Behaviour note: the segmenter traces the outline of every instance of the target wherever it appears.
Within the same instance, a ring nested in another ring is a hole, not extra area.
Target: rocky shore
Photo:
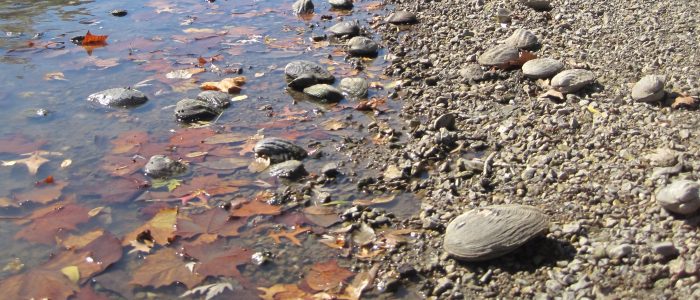
[[[390,253],[385,258],[378,286],[381,290],[399,283],[417,289],[426,297],[443,299],[514,298],[558,299],[630,298],[683,299],[700,298],[700,255],[697,210],[687,214],[671,213],[656,201],[659,190],[681,179],[697,180],[700,175],[697,98],[700,94],[700,40],[695,32],[700,24],[691,12],[700,11],[699,3],[672,1],[472,1],[424,1],[392,0],[397,9],[414,13],[419,23],[403,29],[388,23],[377,27],[383,37],[387,59],[393,63],[384,72],[403,81],[390,95],[404,107],[398,118],[405,126],[393,129],[407,137],[374,157],[367,154],[370,166],[382,174],[366,188],[400,187],[425,196],[419,216],[406,220],[393,220],[393,227],[421,228],[421,236],[411,244]],[[465,262],[447,254],[442,245],[447,223],[472,208],[515,203],[537,207],[550,217],[548,233],[503,256],[481,262]],[[560,89],[552,82],[525,76],[519,66],[487,66],[479,59],[491,48],[503,44],[518,29],[528,30],[537,37],[539,46],[528,51],[536,56],[561,62],[564,69],[580,69],[594,75],[594,79],[574,90]],[[654,89],[657,77],[645,79],[649,91],[632,87],[647,74],[663,77],[662,89]],[[689,197],[697,201],[697,191]]]

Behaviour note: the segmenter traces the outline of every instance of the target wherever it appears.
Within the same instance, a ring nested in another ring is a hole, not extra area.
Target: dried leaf
[[[59,271],[65,275],[66,275],[71,282],[76,283],[80,280],[80,275],[79,270],[77,266],[68,266],[63,268]]]
[[[14,235],[15,239],[23,239],[31,242],[47,244],[49,245],[54,243],[59,232],[68,232],[76,229],[78,224],[83,223],[89,220],[88,212],[89,210],[76,204],[57,204],[50,207],[37,210],[28,217],[29,224]]]
[[[187,291],[180,296],[180,298],[201,294],[205,296],[204,299],[207,300],[213,299],[213,298],[227,290],[233,291],[234,289],[232,284],[227,282],[221,282],[212,284],[200,286]]]
[[[317,263],[311,267],[311,270],[305,275],[305,280],[309,287],[317,291],[326,291],[334,289],[344,282],[347,279],[353,275],[352,272],[339,266],[336,260],[332,260],[322,263]]]
[[[44,76],[44,80],[66,80],[64,74],[61,72],[49,72],[51,73],[46,73]]]
[[[233,102],[242,101],[247,99],[249,97],[246,95],[242,95],[234,97],[230,100]]]
[[[108,36],[106,35],[93,35],[89,30],[84,37],[82,41],[82,45],[85,46],[101,46],[106,45],[106,43]]]
[[[213,161],[207,161],[199,164],[199,165],[210,169],[217,170],[232,170],[242,168],[246,168],[249,164],[249,159],[234,157],[225,158]]]
[[[69,237],[61,241],[61,245],[67,249],[79,249],[84,247],[92,242],[98,238],[104,235],[104,230],[95,230],[79,236],[74,235],[70,235]]]
[[[217,134],[213,136],[208,137],[202,141],[206,144],[216,144],[235,143],[245,141],[249,138],[247,137],[249,136],[238,133],[226,133],[222,134]]]
[[[121,133],[118,137],[110,142],[115,146],[111,149],[113,154],[133,154],[137,153],[141,146],[148,142],[148,133],[141,131],[130,131]]]
[[[72,160],[70,159],[65,159],[60,165],[61,168],[66,168],[72,164]]]
[[[178,253],[176,253],[174,249],[166,248],[160,250],[154,254],[149,255],[141,266],[134,271],[132,280],[129,283],[142,286],[151,286],[155,288],[166,286],[176,283],[181,283],[188,287],[194,286],[202,281],[205,278],[191,269]]]
[[[283,237],[287,239],[295,245],[301,246],[301,242],[295,237],[302,233],[311,231],[311,227],[304,227],[300,226],[295,229],[291,231],[286,231],[282,230],[278,232],[271,232],[267,235],[274,240],[275,244],[281,244],[281,238]]]
[[[205,82],[201,84],[200,88],[203,90],[218,90],[223,92],[232,93],[239,93],[241,90],[241,86],[246,83],[246,79],[243,75],[238,77],[230,78],[226,78],[218,82]]]
[[[159,212],[149,221],[125,236],[121,245],[129,245],[132,241],[137,240],[138,236],[147,231],[151,235],[154,242],[160,245],[168,245],[175,235],[174,233],[178,212],[178,208],[167,208]]]
[[[205,235],[222,236],[228,236],[230,237],[237,236],[239,228],[245,225],[245,219],[235,221],[231,221],[229,213],[225,210],[218,208],[213,208],[201,214],[194,215],[187,217],[181,216],[177,221],[177,229],[175,234],[184,238],[190,238],[201,234]]]
[[[61,193],[64,187],[69,183],[63,182],[56,183],[35,188],[30,191],[18,194],[15,197],[17,203],[32,202],[44,204],[47,204],[54,201],[59,199],[61,197]]]
[[[343,129],[347,127],[347,124],[343,122],[338,120],[331,119],[321,123],[323,129],[331,131]]]
[[[229,248],[225,247],[225,241],[219,240],[212,243],[185,246],[184,253],[188,256],[197,259],[199,262],[196,272],[201,275],[208,276],[222,276],[233,277],[244,280],[238,269],[239,266],[251,261],[252,250],[237,247]]]
[[[691,96],[679,96],[674,99],[674,100],[671,106],[675,109],[684,108],[690,108],[688,109],[696,108],[698,105],[698,99]]]
[[[310,221],[317,225],[325,227],[329,227],[341,221],[338,214],[334,208],[325,206],[311,206],[304,208],[303,212],[306,218]]]
[[[388,203],[394,200],[396,195],[392,194],[391,194],[384,196],[380,197],[376,197],[370,200],[368,199],[356,200],[352,201],[353,205],[360,205],[367,206],[379,204],[383,204]]]
[[[185,155],[185,157],[190,158],[194,158],[198,157],[205,156],[209,153],[207,152],[195,151],[197,152],[192,152]]]
[[[35,175],[37,174],[39,168],[44,164],[49,161],[49,160],[41,156],[42,154],[61,155],[60,153],[56,152],[33,151],[33,152],[24,154],[22,155],[29,156],[28,158],[10,161],[2,161],[2,166],[13,166],[16,164],[25,164],[30,174]]]
[[[338,236],[338,237],[330,235],[325,235],[318,241],[329,247],[335,249],[342,249],[344,248],[346,244],[344,236]]]
[[[255,173],[261,172],[266,169],[270,166],[271,162],[269,158],[257,157],[254,161],[249,164],[248,169],[250,172]]]
[[[268,288],[258,287],[258,290],[262,291],[264,294],[258,296],[264,300],[298,300],[313,299],[311,295],[300,289],[297,285],[291,284],[278,284]]]
[[[246,217],[258,215],[278,215],[281,213],[281,209],[279,206],[275,206],[259,201],[254,200],[243,204],[239,207],[233,208],[231,212],[231,216],[238,217]]]
[[[546,92],[538,96],[538,100],[548,100],[557,101],[557,102],[565,100],[565,98],[564,94],[558,91],[551,89]]]
[[[171,192],[181,185],[182,184],[182,180],[172,178],[170,179],[154,179],[151,183],[151,187],[157,189],[163,187],[167,187],[169,192]]]
[[[352,237],[353,241],[358,245],[363,246],[373,242],[376,237],[376,235],[372,227],[365,223],[361,223],[358,229],[352,233]]]

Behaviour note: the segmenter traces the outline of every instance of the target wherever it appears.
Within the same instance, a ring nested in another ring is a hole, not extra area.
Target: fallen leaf
[[[184,247],[184,253],[189,257],[197,259],[199,262],[196,272],[201,275],[206,276],[220,276],[235,277],[242,281],[243,277],[238,269],[239,266],[250,262],[252,253],[252,250],[236,247],[229,248],[225,246],[225,241],[218,240],[212,243],[193,245]]]
[[[217,32],[213,29],[209,28],[188,28],[183,30],[184,33],[189,33],[187,34],[196,33],[208,33],[212,34]]]
[[[144,232],[148,231],[152,237],[153,241],[157,244],[162,245],[167,245],[175,236],[175,228],[178,212],[178,208],[167,208],[159,212],[149,221],[125,236],[121,245],[129,245],[133,240],[137,240],[138,236]]]
[[[241,90],[241,86],[246,83],[246,79],[243,75],[238,77],[230,78],[226,78],[218,82],[205,82],[201,84],[200,88],[203,90],[218,90],[223,92],[232,93],[239,93]]]
[[[23,154],[22,155],[26,156],[30,156],[28,158],[10,161],[2,161],[2,166],[13,166],[16,164],[25,164],[30,174],[35,175],[37,174],[39,168],[44,164],[50,161],[40,155],[63,155],[58,152],[34,151],[34,152]]]
[[[141,146],[147,143],[148,139],[148,133],[141,131],[129,131],[121,133],[118,137],[110,142],[115,146],[111,149],[113,154],[133,154],[137,153]]]
[[[65,239],[60,242],[60,243],[64,248],[69,249],[79,249],[84,247],[92,242],[98,238],[104,235],[104,230],[95,230],[85,234],[77,236],[72,234]]]
[[[347,127],[347,124],[341,121],[332,119],[321,123],[321,126],[326,130],[332,131],[339,130],[343,129]]]
[[[281,207],[268,204],[261,201],[257,201],[253,200],[242,204],[238,207],[232,208],[231,212],[231,216],[238,217],[246,217],[258,215],[279,215],[281,212]]]
[[[309,294],[300,289],[297,285],[293,284],[277,284],[268,288],[258,287],[258,290],[262,291],[264,294],[258,296],[264,300],[301,300],[312,299],[312,295]]]
[[[226,291],[227,289],[234,292],[234,288],[232,284],[227,282],[220,282],[212,284],[200,286],[187,291],[179,297],[182,298],[189,296],[194,296],[200,294],[205,296],[204,299],[209,300]]]
[[[367,206],[379,204],[383,204],[388,203],[394,200],[396,195],[392,194],[380,197],[376,197],[370,200],[368,199],[355,200],[353,201],[353,205],[360,205]]]
[[[689,108],[691,109],[697,107],[698,103],[698,99],[691,96],[679,96],[674,99],[674,100],[671,106],[671,107],[675,109],[684,108]]]
[[[365,271],[360,273],[356,275],[351,284],[346,287],[345,293],[350,297],[346,299],[353,300],[359,300],[363,292],[371,285],[375,278],[379,268],[379,264],[375,264],[369,271]]]
[[[204,68],[188,68],[190,69],[185,69],[175,70],[170,72],[165,75],[167,79],[188,79],[192,77],[192,76],[206,71],[205,70]]]
[[[305,280],[309,287],[317,291],[326,291],[334,289],[343,283],[343,282],[354,274],[352,272],[339,266],[336,260],[331,260],[326,262],[314,264],[306,275]]]
[[[205,156],[209,153],[207,152],[197,151],[195,152],[191,152],[185,155],[185,157],[190,158],[195,158]]]
[[[43,204],[47,204],[60,198],[62,194],[61,193],[64,187],[69,184],[65,182],[59,182],[52,184],[34,188],[30,191],[22,193],[15,195],[16,202],[19,204],[26,202],[31,202]]]
[[[151,183],[151,187],[157,189],[163,187],[167,187],[168,191],[171,192],[181,185],[182,184],[182,180],[172,178],[170,179],[154,179]]]
[[[15,239],[23,239],[32,242],[46,244],[50,245],[56,242],[56,238],[59,233],[71,231],[77,229],[77,225],[85,222],[89,220],[88,209],[76,204],[57,204],[52,206],[37,210],[27,217],[29,224],[14,235]]]
[[[64,74],[61,72],[49,72],[51,73],[46,73],[44,76],[44,80],[61,80],[65,81],[66,80]]]
[[[203,143],[205,139],[216,134],[211,128],[207,127],[205,128],[193,128],[179,129],[174,135],[170,137],[169,141],[171,145],[175,146],[186,147],[193,147],[198,146]]]
[[[330,235],[323,235],[321,239],[318,241],[329,247],[335,249],[342,249],[344,248],[346,243],[345,240],[344,236],[338,236],[338,237]]]
[[[148,256],[144,259],[144,263],[133,272],[133,277],[129,284],[144,286],[150,286],[154,288],[170,285],[174,283],[182,283],[188,288],[194,286],[202,281],[205,277],[199,274],[189,266],[175,250],[168,248],[164,248],[155,253]]]
[[[30,139],[20,134],[17,134],[7,138],[0,139],[0,153],[10,153],[17,154],[26,153],[34,150],[39,148],[45,144],[45,141],[38,141],[34,139]]]
[[[65,159],[60,165],[61,168],[66,168],[72,164],[72,160],[70,159]]]
[[[0,288],[4,296],[10,299],[67,299],[78,291],[79,287],[62,273],[56,270],[48,270],[39,268],[35,268],[27,272],[6,278],[0,282]]]
[[[266,169],[270,166],[271,162],[269,158],[257,157],[254,161],[249,164],[248,169],[250,172],[255,173],[261,172]]]
[[[247,137],[249,136],[238,133],[226,133],[222,134],[218,134],[208,137],[203,140],[203,143],[208,144],[218,144],[233,143],[245,141],[249,138]]]
[[[361,223],[359,227],[352,233],[352,239],[357,245],[364,246],[372,242],[376,237],[376,235],[373,228],[365,223]]]
[[[61,272],[62,273],[68,277],[71,282],[76,283],[80,280],[80,275],[79,270],[77,266],[69,266],[65,267],[60,270]]]
[[[246,95],[242,95],[234,97],[230,100],[233,102],[242,101],[247,99],[249,97]]]
[[[339,215],[333,207],[321,206],[311,206],[304,208],[303,212],[306,218],[310,221],[317,225],[325,227],[329,227],[341,221]]]
[[[386,102],[386,98],[372,98],[369,100],[365,100],[361,101],[356,105],[355,109],[359,111],[365,111],[378,110],[378,107],[384,105]]]
[[[233,221],[229,220],[230,216],[226,210],[218,208],[213,208],[201,214],[193,215],[188,217],[182,216],[177,219],[177,230],[175,231],[175,235],[185,238],[190,238],[202,234],[204,235],[223,236],[233,237],[238,235],[238,229],[246,224],[244,219]]]
[[[242,168],[246,168],[249,164],[249,159],[234,157],[228,157],[230,158],[225,158],[217,160],[203,162],[198,165],[214,170],[232,170]]]
[[[82,41],[82,45],[85,46],[96,46],[105,45],[108,37],[107,35],[93,35],[89,30],[84,37]]]
[[[258,72],[260,73],[256,73],[253,75],[257,78],[262,77],[266,74],[263,72]]]
[[[546,100],[557,101],[557,102],[565,100],[565,98],[564,94],[558,91],[551,89],[546,92],[538,96],[538,100],[543,101],[541,100]]]
[[[301,246],[301,242],[295,237],[302,233],[311,231],[311,227],[303,227],[299,226],[291,231],[282,230],[278,232],[271,232],[267,235],[274,240],[275,244],[281,244],[281,238],[283,237],[287,239],[295,245]]]

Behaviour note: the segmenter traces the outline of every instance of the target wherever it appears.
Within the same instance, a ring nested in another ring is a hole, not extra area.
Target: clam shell
[[[465,261],[481,261],[491,259],[508,253],[522,245],[532,238],[546,232],[548,228],[548,216],[533,206],[515,205],[495,205],[486,207],[473,209],[455,218],[447,227],[444,239],[444,248],[448,254]]]
[[[304,14],[313,13],[314,11],[314,5],[312,1],[310,0],[298,0],[292,5],[292,9],[295,14]]]
[[[665,93],[664,88],[665,83],[665,79],[661,76],[655,75],[647,75],[641,79],[633,86],[631,96],[635,101],[644,102],[656,102],[660,100],[664,97]]]
[[[364,78],[345,78],[341,80],[339,87],[342,91],[348,94],[348,96],[355,98],[362,98],[367,97],[369,84]]]
[[[531,48],[535,46],[539,43],[537,37],[531,32],[527,30],[523,29],[516,29],[510,37],[505,40],[505,44],[510,46],[514,48],[523,49]]]
[[[392,24],[398,25],[409,24],[413,24],[418,23],[418,20],[415,14],[405,11],[396,11],[389,16],[387,17],[386,22]]]
[[[477,61],[480,65],[489,66],[496,66],[506,64],[510,62],[519,58],[519,52],[517,48],[512,47],[508,45],[500,45],[489,49],[480,56]]]
[[[688,180],[678,180],[660,189],[656,195],[656,202],[667,210],[678,214],[689,215],[697,211],[700,207],[700,184],[694,181]]]
[[[356,21],[344,21],[346,22],[341,22],[331,26],[328,30],[333,36],[340,37],[344,37],[349,38],[354,37],[360,34],[360,27]]]
[[[588,85],[595,81],[595,74],[589,70],[581,69],[569,69],[561,72],[552,78],[550,85],[556,90],[563,93],[571,93],[575,92]]]
[[[549,58],[539,58],[537,59],[529,60],[522,66],[522,70],[524,75],[529,77],[538,79],[541,78],[547,78],[553,76],[558,73],[564,68],[564,64],[557,60]]]
[[[299,60],[297,61],[293,61],[286,65],[285,70],[285,74],[288,79],[292,80],[304,75],[312,76],[318,82],[328,83],[332,83],[335,81],[335,77],[322,66],[313,62],[307,61]]]
[[[270,176],[283,178],[290,179],[294,179],[298,178],[307,174],[303,164],[297,160],[290,160],[270,166],[269,172]]]
[[[378,52],[378,44],[371,39],[366,37],[361,36],[357,36],[349,40],[347,44],[349,53],[354,56],[360,56],[373,57],[377,56]]]
[[[307,151],[289,141],[280,138],[270,137],[271,138],[266,138],[260,141],[255,145],[253,150],[257,157],[264,157],[270,159],[271,164],[275,164],[290,160],[300,160],[306,158],[308,155]]]

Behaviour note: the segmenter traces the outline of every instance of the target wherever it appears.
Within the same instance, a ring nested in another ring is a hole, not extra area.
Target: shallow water
[[[360,127],[373,122],[389,122],[387,117],[354,110],[355,102],[344,100],[337,105],[325,105],[288,93],[282,70],[289,61],[301,59],[323,63],[339,79],[349,76],[365,77],[376,86],[393,84],[392,79],[382,75],[382,52],[377,59],[364,61],[365,70],[355,71],[336,42],[312,43],[311,33],[320,34],[339,19],[358,19],[365,26],[374,13],[385,14],[374,2],[358,2],[353,12],[331,12],[325,0],[316,4],[316,14],[305,20],[290,14],[291,1],[187,1],[150,0],[141,2],[101,1],[0,1],[0,81],[4,83],[0,93],[0,160],[7,162],[0,169],[0,262],[0,277],[5,279],[41,268],[52,256],[67,252],[61,244],[70,235],[79,236],[102,228],[120,239],[146,222],[162,208],[179,206],[181,216],[207,211],[217,204],[238,198],[251,199],[259,192],[283,190],[285,186],[303,184],[272,179],[263,172],[250,172],[246,166],[254,159],[249,147],[260,135],[289,138],[308,149],[318,149],[326,155],[303,162],[309,172],[318,173],[323,165],[347,157],[335,148],[346,138],[372,140],[372,136]],[[266,232],[294,221],[299,212],[293,209],[275,217],[251,217],[239,237],[221,238],[225,243],[278,255],[274,261],[261,267],[248,263],[238,268],[249,283],[241,284],[240,296],[255,298],[259,292],[253,287],[267,287],[281,283],[297,283],[312,264],[338,258],[345,268],[352,260],[339,258],[343,252],[318,243],[318,234],[304,234],[301,247],[288,243],[274,244]],[[124,246],[122,259],[88,281],[78,280],[108,298],[172,298],[188,289],[179,283],[158,288],[129,283],[136,269],[148,256],[170,247],[177,250],[191,240],[179,239],[168,245],[156,246],[149,255],[128,253],[131,246]],[[196,97],[200,83],[240,75],[247,78],[239,99],[214,122],[193,130],[175,121],[173,107],[179,99]],[[170,194],[165,187],[153,188],[140,167],[153,154],[165,154],[190,162],[190,172],[177,178],[183,183]],[[28,230],[28,226],[54,226],[56,222],[40,223],[35,214],[44,207],[72,205],[88,210],[103,208],[98,214],[74,226],[59,226],[50,234],[54,241]],[[88,95],[106,88],[132,86],[148,95],[149,103],[134,109],[106,109],[92,105],[85,100]],[[336,182],[322,188],[338,203],[339,212],[350,206],[351,201],[376,197],[362,193],[351,179],[341,175]],[[212,184],[195,186],[207,190],[222,182],[236,181],[235,188],[210,196],[207,203],[193,201],[183,204],[176,198],[198,192],[186,188],[196,178],[205,178]],[[404,218],[417,211],[418,198],[404,193],[382,207]],[[70,38],[86,34],[108,35],[107,44],[90,50],[72,43]],[[198,136],[232,132],[235,142],[211,145],[199,143]],[[34,175],[22,163],[10,163],[27,157],[34,152],[47,159]],[[201,66],[207,70],[188,79],[167,79],[167,72]],[[341,167],[341,171],[366,175],[361,163]],[[237,278],[211,277],[192,287]],[[399,110],[400,102],[389,99],[383,110]],[[387,97],[385,89],[371,88],[370,97]],[[127,9],[129,14],[119,18],[108,13],[114,9]],[[221,167],[221,158],[230,158],[233,166]],[[341,130],[328,130],[330,125],[342,123]],[[333,15],[333,21],[321,21],[321,15]],[[55,183],[40,183],[50,175]],[[220,298],[229,299],[233,294],[225,292]],[[65,186],[57,192],[49,192],[58,185]]]

